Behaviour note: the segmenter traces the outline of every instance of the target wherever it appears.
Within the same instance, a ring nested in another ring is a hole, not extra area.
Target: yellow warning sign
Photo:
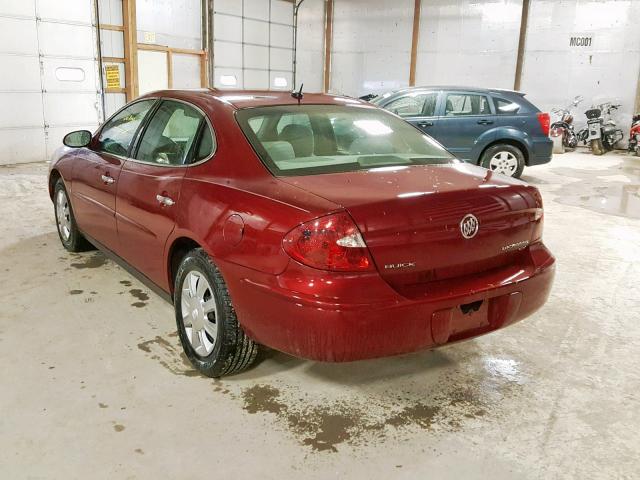
[[[120,77],[120,70],[118,65],[105,65],[106,84],[107,88],[121,88]]]

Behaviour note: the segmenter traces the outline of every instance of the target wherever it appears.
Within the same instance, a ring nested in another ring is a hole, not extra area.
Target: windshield
[[[363,170],[380,167],[440,164],[458,162],[455,158],[430,137],[402,120],[382,110],[370,107],[331,105],[292,105],[244,109],[237,112],[236,117],[245,135],[269,170],[276,176],[305,175]]]

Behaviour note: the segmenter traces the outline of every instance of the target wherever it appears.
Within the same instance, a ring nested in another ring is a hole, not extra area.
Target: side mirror
[[[63,144],[68,147],[75,148],[80,148],[88,146],[91,142],[92,134],[89,130],[79,130],[77,131],[71,132],[66,135],[63,140]]]

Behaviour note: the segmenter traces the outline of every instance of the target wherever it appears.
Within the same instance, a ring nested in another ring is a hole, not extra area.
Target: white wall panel
[[[35,17],[35,0],[21,0],[19,1],[6,1],[0,2],[0,15],[13,16]]]
[[[244,45],[244,67],[251,69],[258,69],[269,70],[269,47],[265,46]]]
[[[123,19],[122,0],[98,0],[98,3],[100,15],[100,23],[106,24],[119,25],[123,25]]]
[[[385,0],[336,0],[334,8],[334,25],[333,50],[330,91],[350,95],[361,95],[365,93],[377,92],[408,85],[414,0],[396,0],[392,3]]]
[[[294,24],[293,23],[292,9],[291,2],[284,0],[271,0],[271,22],[275,22],[290,25]]]
[[[522,4],[522,0],[497,0],[477,2],[466,0],[431,0],[422,4],[416,75],[416,85],[442,84],[463,85],[486,87],[513,88]]]
[[[244,19],[243,30],[244,42],[247,43],[269,46],[269,25],[267,22],[248,19]]]
[[[243,8],[243,4],[242,0],[214,0],[213,7],[215,13],[225,13],[240,16],[242,16]]]
[[[29,161],[39,161],[43,160],[47,157],[46,152],[44,128],[9,129],[0,129],[0,165],[28,162]]]
[[[293,32],[291,27],[293,12],[293,2],[278,0],[216,0],[213,4],[214,11],[213,26],[214,45],[213,50],[214,76],[213,83],[216,88],[257,89],[282,88],[273,86],[272,79],[278,76],[280,84],[285,79],[288,89],[291,85]],[[225,85],[221,78],[231,76],[235,76],[237,83],[233,85]],[[276,71],[285,73],[273,75]]]
[[[106,93],[105,96],[105,118],[109,117],[118,110],[126,104],[126,95],[123,93]]]
[[[138,70],[139,94],[142,95],[149,92],[168,88],[168,80],[167,57],[165,52],[138,50]]]
[[[97,82],[95,69],[96,65],[94,60],[58,59],[60,58],[45,58],[42,60],[43,70],[42,83],[43,87],[46,92],[93,92],[95,101],[96,86]]]
[[[89,25],[70,25],[61,23],[45,22],[39,22],[38,29],[39,48],[42,55],[55,56],[93,58],[95,54],[94,35],[93,27]]]
[[[242,68],[243,60],[243,45],[240,43],[232,43],[221,41],[216,41],[214,44],[214,60],[216,65],[222,67],[235,67]]]
[[[0,75],[0,91],[34,91],[39,92],[41,88],[40,69],[39,59],[35,56],[0,55],[0,61],[2,65],[2,75]]]
[[[238,17],[220,14],[214,14],[214,39],[217,40],[242,42],[242,18]]]
[[[36,22],[32,19],[12,18],[0,17],[0,53],[10,53],[32,55],[38,55],[38,38],[36,26]]]
[[[298,30],[296,60],[296,81],[297,85],[304,84],[304,90],[310,92],[321,92],[323,87],[324,37],[324,0],[305,0],[298,12]]]
[[[272,70],[270,73],[270,90],[278,90],[289,91],[293,88],[292,77],[292,71],[278,71]],[[282,81],[282,79],[286,80],[284,85],[278,85],[275,80]]]
[[[265,90],[269,89],[269,72],[265,70],[260,70],[244,69],[244,89],[252,89]]]
[[[633,109],[640,66],[640,31],[637,20],[640,16],[640,2],[631,0],[609,1],[606,5],[599,1],[577,0],[550,1],[537,0],[531,4],[522,82],[522,90],[528,93],[528,98],[543,110],[568,104],[575,95],[584,95],[585,101],[574,111],[577,128],[585,123],[584,111],[591,105],[605,101],[613,101],[623,104],[617,116],[626,138]],[[569,46],[571,36],[592,36],[591,46],[584,47]]]
[[[0,129],[5,128],[34,127],[40,126],[44,128],[44,120],[42,106],[42,96],[41,92],[0,92],[0,104],[2,107],[0,117]]]
[[[45,21],[52,20],[57,20],[67,22],[76,22],[85,23],[91,20],[94,6],[92,1],[84,0],[37,0],[38,17]]]
[[[244,17],[247,18],[257,19],[265,21],[269,21],[269,14],[270,6],[269,1],[261,0],[244,0]]]
[[[124,36],[123,32],[100,29],[100,40],[102,57],[103,56],[119,57],[124,58]]]
[[[198,88],[201,86],[200,71],[200,57],[192,55],[173,54],[173,88]]]
[[[144,32],[151,32],[155,34],[155,43],[177,48],[202,49],[202,27],[201,0],[136,0],[136,17],[138,42],[145,43]]]

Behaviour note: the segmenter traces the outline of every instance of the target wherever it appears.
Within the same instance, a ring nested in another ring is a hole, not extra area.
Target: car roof
[[[292,96],[290,91],[223,89],[203,88],[201,89],[174,89],[151,92],[144,95],[151,97],[156,96],[165,97],[178,96],[184,99],[200,99],[204,97],[216,100],[230,106],[234,109],[281,105],[298,105],[298,100]],[[303,92],[303,97],[300,102],[302,104],[353,105],[372,106],[367,102],[346,96],[317,93],[307,93]]]
[[[388,93],[387,97],[393,95],[415,91],[430,90],[460,91],[467,91],[482,93],[492,93],[515,94],[522,96],[526,95],[520,91],[498,88],[492,88],[478,87],[454,85],[427,85],[421,86],[409,87],[389,92]]]

